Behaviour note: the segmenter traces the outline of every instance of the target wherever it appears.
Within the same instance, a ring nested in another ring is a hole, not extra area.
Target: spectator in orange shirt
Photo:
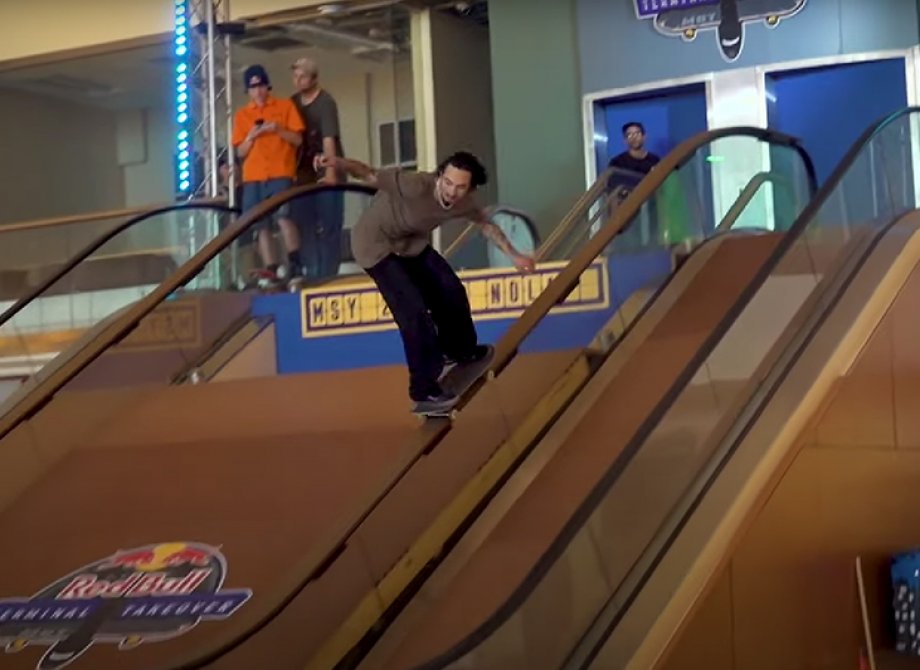
[[[241,207],[244,212],[264,201],[292,187],[297,169],[297,149],[301,144],[305,128],[302,118],[291,100],[274,98],[270,93],[271,87],[267,73],[261,65],[252,65],[245,71],[244,82],[251,101],[236,112],[233,125],[233,144],[239,157],[243,161]],[[294,282],[303,276],[298,229],[290,217],[290,202],[273,212],[269,220],[256,223],[260,254],[265,270],[264,278],[267,284],[277,284],[281,278]],[[287,264],[284,268],[276,260],[272,240],[271,229],[272,219],[278,224],[287,254]]]

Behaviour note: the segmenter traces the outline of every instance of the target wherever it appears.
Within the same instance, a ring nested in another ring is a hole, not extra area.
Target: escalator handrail
[[[794,138],[784,134],[758,128],[744,127],[724,129],[702,133],[677,147],[671,155],[660,163],[661,167],[644,177],[640,184],[611,216],[605,229],[616,227],[616,233],[630,223],[638,210],[650,195],[654,194],[667,177],[669,173],[687,162],[699,149],[725,137],[750,136],[775,144],[790,146],[799,153],[808,173],[809,185],[812,193],[816,190],[814,171],[810,158]],[[271,615],[263,617],[244,632],[224,641],[208,652],[201,652],[193,659],[186,659],[176,664],[169,664],[170,670],[196,670],[214,661],[221,656],[230,652],[269,624],[297,595],[313,579],[312,575],[306,575],[299,589],[287,595],[283,602],[275,606]],[[580,198],[577,204],[582,210],[581,215],[595,202],[596,198]],[[448,425],[433,438],[440,439],[452,428]],[[363,518],[373,512],[372,508],[365,511]],[[328,561],[321,565],[321,572],[327,568]],[[626,206],[631,201],[634,211]],[[614,238],[615,233],[609,233],[609,239]],[[569,217],[577,220],[579,216]],[[358,527],[356,523],[351,532]],[[583,269],[577,272],[578,277]]]
[[[177,204],[175,201],[169,203],[155,204],[151,203],[144,206],[114,210],[98,211],[72,215],[30,220],[4,224],[0,228],[0,236],[10,233],[25,232],[67,226],[81,225],[125,217],[133,217],[145,214],[152,209],[167,209]],[[218,197],[216,198],[201,198],[190,201],[199,204],[227,205],[227,197]]]
[[[755,276],[662,398],[612,465],[586,497],[511,595],[481,624],[465,638],[440,654],[417,666],[412,670],[440,670],[456,662],[492,636],[525,602],[603,501],[638,449],[648,438],[660,420],[670,408],[724,335],[775,268],[798,237],[819,212],[872,139],[889,125],[904,116],[920,112],[920,107],[909,107],[886,116],[870,126],[851,146],[826,182],[820,187]]]
[[[244,213],[210,241],[155,289],[102,329],[97,337],[72,355],[69,361],[37,384],[35,388],[0,418],[0,441],[21,423],[40,411],[60,389],[107,350],[128,335],[144,317],[200,272],[202,268],[241,235],[265,216],[292,199],[317,191],[347,191],[373,194],[377,189],[359,184],[348,183],[333,185],[318,184],[295,187],[266,200]],[[638,185],[608,219],[607,223],[570,262],[504,335],[497,346],[495,372],[500,373],[515,355],[518,346],[544,316],[571,291],[584,271],[615,236],[631,221],[647,199],[656,192],[668,175],[689,160],[701,148],[723,138],[745,136],[776,144],[789,146],[798,152],[814,177],[810,159],[795,139],[783,133],[755,127],[736,127],[703,132],[681,143]],[[250,629],[246,634],[222,643],[218,649],[197,661],[183,664],[182,668],[195,668],[234,648],[254,634]],[[261,629],[282,610],[282,606],[272,610],[267,618],[255,624],[254,629]],[[450,430],[449,426],[433,438],[440,439]]]
[[[743,126],[706,131],[693,136],[680,144],[659,162],[655,167],[629,194],[626,198],[609,216],[607,221],[595,235],[587,240],[560,272],[537,297],[518,319],[514,321],[497,346],[492,368],[496,375],[504,369],[515,355],[518,347],[552,308],[561,303],[578,284],[582,274],[623,229],[638,215],[645,202],[655,195],[670,175],[695,155],[698,150],[720,139],[731,137],[751,137],[770,144],[787,146],[798,153],[806,167],[809,183],[813,186],[816,182],[815,170],[811,159],[795,137],[769,129]]]
[[[0,441],[22,422],[30,418],[52,399],[55,394],[110,347],[118,343],[137,327],[141,320],[194,277],[214,258],[240,236],[268,214],[292,199],[314,192],[328,191],[357,192],[372,195],[377,192],[375,188],[359,184],[346,183],[333,185],[315,184],[294,187],[272,197],[243,213],[204,245],[189,259],[151,292],[123,311],[119,317],[111,320],[99,333],[97,337],[79,349],[71,352],[68,360],[46,377],[38,381],[34,387],[0,417]]]
[[[792,191],[792,184],[784,175],[771,171],[764,171],[754,175],[742,190],[739,196],[728,210],[720,223],[716,228],[716,233],[724,233],[732,230],[734,225],[764,184],[769,183],[782,187],[788,191]]]
[[[639,182],[645,176],[640,173],[616,167],[609,167],[599,176],[589,188],[580,196],[560,222],[540,245],[534,255],[535,261],[539,262],[547,258],[565,236],[580,222],[587,211],[601,196],[607,189],[608,182],[613,175],[618,174],[634,178]],[[474,235],[478,224],[470,223],[450,245],[444,253],[445,257],[449,257],[453,254],[470,238]]]
[[[18,300],[0,315],[0,329],[34,300],[39,297],[55,284],[103,246],[117,236],[136,225],[156,216],[174,211],[195,210],[211,210],[231,214],[239,214],[239,209],[229,207],[213,200],[205,201],[191,201],[158,207],[147,211],[129,219],[96,238],[73,256],[53,273],[44,281]]]
[[[686,492],[669,510],[665,522],[672,519],[673,529],[658,529],[646,548],[633,563],[620,585],[630,592],[623,601],[624,605],[613,618],[601,640],[606,640],[609,634],[626,615],[626,610],[649,580],[703,497],[715,483],[722,470],[746,436],[749,428],[760,418],[760,412],[774,396],[793,369],[814,333],[825,324],[844,295],[884,238],[892,229],[917,215],[915,211],[894,216],[890,222],[878,229],[870,239],[863,240],[864,246],[856,253],[851,265],[844,268],[818,296],[809,296],[817,305],[817,310],[809,312],[801,330],[792,333],[790,345],[777,354],[758,383],[758,389],[745,397],[744,406],[738,413],[730,426],[708,442],[724,449],[720,454],[717,450],[701,467],[699,475],[690,482],[687,488],[697,487],[696,492]],[[626,586],[634,568],[647,557],[648,566],[644,573],[639,575],[632,587]],[[589,651],[586,662],[591,663],[604,645],[600,644]],[[588,635],[584,635],[569,657],[571,661],[575,650],[584,647],[584,639]],[[618,596],[619,587],[608,597],[608,604]],[[599,623],[595,618],[588,630]],[[683,511],[675,511],[679,505],[684,505]]]

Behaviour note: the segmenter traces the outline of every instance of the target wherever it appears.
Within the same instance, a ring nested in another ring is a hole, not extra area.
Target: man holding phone
[[[252,65],[244,72],[244,83],[251,101],[236,112],[233,125],[233,144],[243,167],[241,208],[244,212],[264,201],[292,187],[297,169],[297,149],[300,145],[305,127],[297,109],[291,100],[274,98],[270,93],[271,87],[267,73],[261,65]],[[256,224],[260,256],[265,269],[265,283],[276,284],[281,278],[294,282],[304,275],[300,258],[300,238],[298,229],[290,217],[290,203],[286,203],[266,219]],[[274,221],[278,225],[287,255],[287,264],[283,266],[276,260],[270,227]]]

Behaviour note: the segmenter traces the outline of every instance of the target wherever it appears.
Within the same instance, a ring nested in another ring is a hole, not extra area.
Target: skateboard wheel
[[[683,31],[683,38],[687,41],[693,41],[695,38],[697,33],[696,29],[692,28],[688,28]]]
[[[779,17],[774,15],[767,17],[765,21],[766,25],[771,28],[776,27],[779,23]]]

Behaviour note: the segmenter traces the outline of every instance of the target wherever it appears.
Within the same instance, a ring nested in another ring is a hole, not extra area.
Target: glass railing
[[[685,520],[710,478],[718,474],[720,460],[729,456],[712,436],[721,435],[762,380],[762,366],[789,324],[809,310],[801,310],[842,267],[843,263],[900,215],[916,208],[919,183],[915,172],[920,148],[920,110],[909,110],[885,120],[861,139],[796,222],[694,359],[659,403],[661,418],[634,435],[515,592],[512,600],[482,624],[475,634],[421,668],[546,668],[619,667],[623,661],[604,645]],[[521,633],[525,628],[540,654],[528,653],[522,646]],[[567,603],[565,611],[546,609],[559,602]],[[578,569],[577,594],[570,574]],[[774,220],[771,230],[782,230],[782,221]],[[681,435],[676,449],[674,435]]]
[[[16,300],[6,302],[0,315],[0,372],[11,365],[35,371],[78,338],[84,331],[115,312],[137,301],[173,273],[232,220],[237,212],[222,205],[198,201],[155,209],[120,222],[85,245],[64,262],[35,269],[32,282]],[[209,277],[201,281],[216,282],[217,278]],[[68,238],[66,227],[61,236]]]
[[[50,221],[36,229],[16,224],[11,232],[0,229],[0,241],[28,244],[22,235],[37,235],[39,239],[60,237],[60,245],[38,255],[28,247],[16,251],[38,264],[28,270],[9,269],[6,276],[19,275],[25,281],[3,285],[12,299],[0,302],[0,375],[20,369],[25,377],[34,372],[101,318],[134,302],[166,278],[196,253],[204,243],[232,221],[237,212],[215,201],[201,200],[155,208],[123,219],[104,214],[70,223],[65,220]],[[86,240],[89,232],[98,231],[100,222],[105,222],[104,230],[63,260],[55,254],[70,250],[70,242]],[[11,254],[15,250],[4,247]]]
[[[92,332],[112,317],[144,298],[234,221],[234,211],[211,205],[179,205],[126,222],[95,241],[0,316],[0,360],[29,361],[36,370],[66,354],[67,347],[91,336]],[[239,290],[255,286],[258,280],[253,270],[262,266],[254,235],[247,235],[227,246],[207,267],[171,297],[156,316],[132,334],[119,348],[119,353],[134,350],[157,350],[161,359],[155,368],[143,373],[144,365],[119,366],[104,356],[84,376],[83,383],[114,385],[122,383],[168,383],[177,373],[197,359],[220,334],[213,330],[220,324],[227,326],[248,308],[251,292]],[[342,202],[344,231],[369,203],[373,189],[350,185],[333,193]],[[342,228],[335,231],[337,247],[328,244],[323,247],[334,260],[326,262],[333,270],[325,281],[349,272],[350,259],[342,244]],[[211,294],[224,294],[221,304],[193,305],[183,297],[199,298]],[[149,253],[152,236],[173,242],[159,253]],[[111,365],[121,369],[122,379],[99,372]],[[275,252],[280,260],[286,256],[273,229]],[[163,351],[173,350],[169,363],[162,360]],[[296,200],[294,204],[308,203],[309,195]],[[315,238],[304,242],[319,247]]]
[[[918,208],[920,197],[920,109],[907,109],[879,122],[856,142],[766,269],[758,290],[699,366],[691,383],[674,397],[660,424],[647,436],[631,462],[593,511],[582,532],[603,538],[601,554],[609,557],[612,545],[609,533],[618,533],[608,514],[614,505],[630,504],[621,493],[639,478],[650,476],[651,462],[662,455],[662,436],[686,415],[696,395],[703,393],[714,399],[700,428],[687,438],[686,450],[672,466],[681,474],[666,481],[643,479],[654,491],[653,513],[645,517],[628,545],[629,569],[611,576],[613,588],[597,622],[577,646],[574,657],[582,660],[597,668],[610,667],[608,655],[614,651],[603,643],[628,609],[630,603],[734,449],[738,439],[783,376],[771,372],[778,364],[787,369],[795,361],[795,354],[824,319],[836,296],[845,289],[876,241],[905,214]],[[784,299],[775,300],[779,290]]]
[[[757,172],[770,168],[769,155],[788,153],[786,177],[800,189],[803,206],[813,186],[813,170],[803,151],[791,138],[755,128],[733,128],[701,134],[683,143],[632,191],[612,215],[568,257],[542,264],[534,275],[521,276],[508,269],[505,276],[469,283],[470,302],[487,314],[479,323],[480,337],[497,343],[494,367],[496,383],[486,385],[475,395],[485,394],[480,405],[488,406],[496,439],[507,439],[531,406],[552,389],[569,364],[610,320],[618,307],[636,291],[660,286],[670,274],[675,237],[657,236],[646,247],[631,240],[620,250],[615,236],[644,211],[660,231],[665,223],[684,228],[679,244],[702,240],[715,229],[734,200],[723,201],[712,185],[718,179],[747,183],[755,173],[734,174],[725,163],[705,159],[729,139],[737,149],[754,152]],[[330,187],[299,187],[269,200],[239,218],[168,279],[122,313],[98,325],[91,339],[73,347],[36,384],[36,389],[9,400],[0,421],[0,437],[40,410],[49,399],[104,383],[106,387],[137,385],[136,368],[113,356],[139,332],[138,348],[149,347],[155,335],[157,346],[178,352],[177,361],[183,359],[192,328],[171,326],[168,312],[181,312],[210,285],[204,279],[219,275],[220,256],[237,241],[250,237],[257,222],[278,209]],[[369,290],[351,316],[341,312],[336,318],[344,320],[368,316],[380,328],[392,327],[373,292]],[[376,587],[376,547],[364,546],[367,571],[361,581],[371,593]],[[596,222],[589,204],[573,214],[574,228],[589,230]],[[526,399],[520,393],[508,394],[502,380],[518,376],[527,378]],[[756,214],[767,228],[787,225],[765,210]],[[496,327],[493,315],[515,319],[509,329]],[[654,203],[663,192],[671,197],[664,208]],[[587,319],[590,327],[571,327],[579,320]],[[337,325],[326,320],[316,326]],[[347,191],[354,187],[340,186],[335,189]],[[550,312],[559,319],[545,319]],[[260,616],[254,607],[252,617]]]
[[[154,211],[169,209],[173,204],[164,204],[52,218],[0,225],[0,305],[19,299],[74,256],[104,236]],[[109,253],[122,255],[134,252],[141,243],[150,251],[163,252],[172,248],[176,241],[167,234],[158,235],[152,230],[146,232],[145,239],[122,237],[123,247],[112,246]],[[203,199],[187,203],[193,205],[223,207],[227,203],[218,199]]]

